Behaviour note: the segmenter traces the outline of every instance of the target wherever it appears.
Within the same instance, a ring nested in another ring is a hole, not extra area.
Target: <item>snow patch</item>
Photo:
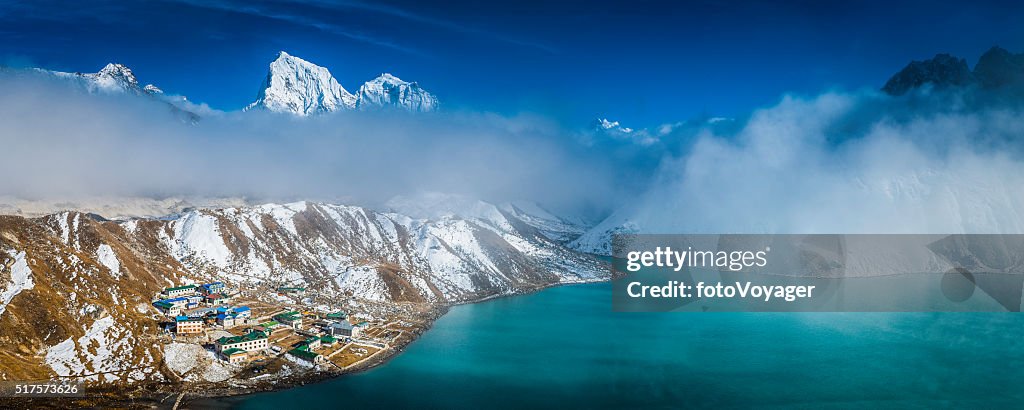
[[[18,252],[11,250],[7,252],[10,257],[14,258],[14,262],[10,265],[10,281],[0,293],[0,315],[2,315],[15,296],[25,290],[34,288],[34,284],[31,270],[28,265],[25,251]]]
[[[84,376],[83,380],[112,382],[121,380],[117,373],[128,368],[130,363],[125,360],[132,356],[131,349],[135,339],[130,332],[116,324],[112,316],[106,316],[95,321],[77,341],[70,338],[48,349],[45,358],[45,363],[59,376]]]
[[[110,274],[115,278],[120,278],[122,274],[120,270],[120,262],[112,248],[106,244],[101,244],[96,251],[98,261],[109,270]]]
[[[164,347],[164,359],[169,369],[179,375],[183,375],[198,366],[200,358],[204,355],[205,349],[201,346],[196,344],[180,343],[172,343]]]

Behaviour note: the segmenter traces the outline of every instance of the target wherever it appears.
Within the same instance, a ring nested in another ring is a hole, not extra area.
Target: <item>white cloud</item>
[[[664,161],[648,192],[629,210],[614,217],[631,221],[642,231],[669,233],[791,233],[1024,233],[1024,167],[1017,142],[1024,133],[1024,114],[1018,108],[988,105],[948,104],[956,95],[936,96],[924,102],[893,99],[871,93],[828,93],[812,98],[786,97],[776,106],[755,112],[736,135],[704,132],[684,154]]]
[[[225,113],[202,109],[203,119],[196,125],[185,124],[169,114],[167,106],[154,100],[130,95],[90,95],[39,77],[0,75],[0,174],[0,196],[63,198],[79,196],[157,196],[190,195],[230,197],[243,196],[259,200],[323,200],[375,204],[395,196],[431,191],[467,194],[494,201],[529,199],[554,204],[591,206],[614,197],[613,165],[601,159],[602,152],[583,149],[551,122],[536,116],[509,117],[483,113],[461,112],[427,115],[352,112],[302,119],[267,113]]]

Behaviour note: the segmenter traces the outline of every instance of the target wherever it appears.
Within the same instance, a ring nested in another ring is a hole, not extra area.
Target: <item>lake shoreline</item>
[[[347,371],[334,373],[319,373],[299,375],[295,377],[295,382],[284,386],[277,384],[265,389],[248,389],[241,391],[234,389],[227,389],[227,392],[206,394],[193,398],[190,402],[200,401],[204,404],[214,404],[207,401],[229,404],[255,394],[286,390],[311,384],[321,383],[365,372],[386,364],[400,355],[413,343],[419,340],[421,336],[430,330],[436,321],[449,312],[450,309],[457,306],[482,303],[500,299],[526,295],[543,291],[552,288],[566,286],[607,282],[611,279],[598,279],[573,282],[561,282],[548,284],[504,294],[491,295],[478,299],[442,305],[431,312],[438,312],[430,317],[426,326],[411,339],[369,363]]]
[[[325,382],[366,372],[388,363],[406,351],[409,346],[420,339],[422,335],[431,330],[435,322],[456,306],[475,304],[536,293],[558,287],[608,282],[609,278],[544,284],[507,293],[491,295],[476,299],[435,306],[426,317],[422,318],[426,322],[424,327],[411,338],[354,368],[341,371],[312,372],[308,371],[243,387],[235,386],[222,387],[215,383],[150,383],[137,385],[127,394],[120,388],[92,388],[89,397],[78,398],[36,399],[15,403],[11,408],[37,409],[45,408],[88,407],[162,408],[177,401],[179,406],[200,404],[203,408],[230,408],[251,395],[287,390],[303,386]],[[178,395],[183,395],[179,401]]]

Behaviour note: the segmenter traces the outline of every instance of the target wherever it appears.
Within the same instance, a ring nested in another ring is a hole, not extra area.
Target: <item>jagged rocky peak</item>
[[[891,95],[902,95],[914,89],[927,85],[937,88],[977,85],[981,88],[991,90],[1024,85],[1024,53],[1016,54],[995,45],[982,55],[972,71],[968,67],[966,60],[946,54],[938,54],[932,59],[921,61],[913,61],[902,70],[890,78],[882,90]]]
[[[363,85],[359,88],[357,106],[362,109],[385,108],[400,108],[412,111],[427,112],[435,110],[439,104],[436,97],[422,88],[415,82],[407,82],[389,73],[384,73]]]
[[[882,90],[891,95],[902,95],[913,89],[929,84],[937,88],[966,85],[974,81],[973,75],[965,59],[955,57],[948,54],[939,54],[931,59],[920,61],[913,61],[887,81]]]
[[[995,88],[1015,83],[1020,83],[1024,78],[1024,53],[1018,54],[1014,54],[998,46],[994,46],[981,56],[974,70],[974,74],[982,87],[989,88]]]
[[[123,64],[114,63],[110,63],[95,73],[75,73],[55,71],[43,69],[33,69],[37,72],[67,80],[79,85],[91,92],[108,92],[119,93],[123,92],[134,93],[139,93],[143,92],[133,71]]]
[[[163,94],[162,90],[152,84],[141,86],[133,71],[125,65],[117,63],[109,63],[96,73],[64,72],[38,68],[29,69],[24,72],[46,76],[64,81],[69,85],[75,88],[81,89],[89,93],[106,94],[125,94],[149,97],[168,105],[174,115],[183,121],[190,123],[196,123],[199,119],[198,115],[177,104],[184,101],[184,97],[169,98]]]
[[[126,65],[115,63],[110,63],[93,76],[95,80],[101,87],[118,87],[127,90],[133,90],[138,89],[139,84],[133,72]]]
[[[269,64],[269,69],[255,101],[246,109],[261,108],[276,112],[284,112],[302,116],[345,109],[355,108],[356,98],[343,87],[331,74],[328,69],[281,51],[273,62]]]
[[[390,74],[384,74],[362,85],[356,94],[349,93],[331,74],[328,69],[281,51],[272,63],[255,101],[245,109],[259,109],[305,116],[343,110],[364,109],[396,108],[422,112],[435,110],[439,104],[437,98],[414,82],[408,82]]]

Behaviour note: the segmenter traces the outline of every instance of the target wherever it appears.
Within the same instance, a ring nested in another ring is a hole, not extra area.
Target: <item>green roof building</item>
[[[301,350],[297,348],[288,351],[288,355],[289,354],[305,361],[313,363],[320,363],[324,361],[324,357],[319,354],[305,350]]]
[[[268,337],[266,333],[258,330],[254,330],[244,335],[227,337],[222,337],[216,341],[219,351],[224,352],[231,349],[240,349],[246,351],[262,350],[268,348]]]
[[[276,315],[273,317],[275,321],[285,324],[297,329],[301,326],[302,322],[302,316],[299,312],[295,311],[291,311]]]

